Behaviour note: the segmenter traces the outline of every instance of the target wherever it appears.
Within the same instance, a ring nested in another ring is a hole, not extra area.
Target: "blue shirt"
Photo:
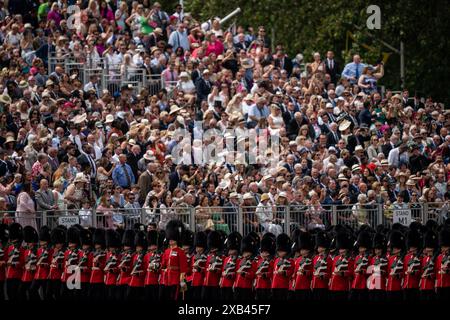
[[[270,114],[269,108],[266,106],[265,106],[261,109],[258,108],[256,104],[255,104],[251,106],[250,106],[248,114],[249,118],[248,117],[248,122],[255,121],[251,119],[250,120],[250,116],[253,116],[257,118],[257,120],[259,120],[263,118],[267,118]]]
[[[359,75],[360,77],[362,73],[364,68],[366,65],[362,63],[357,64],[353,62],[351,62],[346,65],[342,73],[342,76],[347,79],[348,79],[355,76],[356,80],[351,80],[352,83],[356,83],[358,81]]]
[[[135,184],[135,178],[131,168],[128,164],[121,165],[123,164],[118,164],[115,168],[112,173],[113,182],[117,185],[121,186],[122,188],[127,187],[131,187],[131,185]],[[131,183],[129,184],[125,173],[125,169],[128,174],[130,178]]]

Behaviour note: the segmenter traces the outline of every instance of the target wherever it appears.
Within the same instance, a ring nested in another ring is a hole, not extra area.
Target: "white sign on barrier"
[[[69,227],[76,224],[79,224],[79,217],[75,216],[67,216],[63,217],[59,217],[58,219],[58,223],[59,225],[63,225],[67,227]]]
[[[397,209],[399,210],[394,210],[393,215],[393,223],[399,223],[405,226],[409,226],[411,222],[411,210],[407,209]]]

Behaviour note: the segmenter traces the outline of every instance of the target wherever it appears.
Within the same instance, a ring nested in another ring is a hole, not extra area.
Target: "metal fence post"
[[[383,224],[383,206],[382,204],[378,204],[377,206],[378,212],[377,211],[378,217],[378,224]],[[375,228],[377,226],[371,226]]]
[[[92,211],[93,227],[97,228],[97,214],[95,206]]]
[[[195,217],[195,209],[194,207],[190,207],[189,210],[189,223],[191,231],[195,232],[196,228],[195,229],[196,224]]]
[[[425,224],[427,220],[428,212],[428,203],[425,202],[421,207],[421,212],[422,210],[421,215],[422,223]]]
[[[332,215],[331,219],[332,221],[332,225],[337,225],[338,220],[337,217],[337,210],[335,205],[333,205],[332,208]]]
[[[289,205],[284,208],[286,208],[285,213],[285,233],[289,235],[290,233],[290,207]]]
[[[147,224],[146,217],[146,210],[145,208],[141,208],[140,221],[141,224]]]
[[[45,211],[42,211],[41,222],[41,226],[45,226],[44,225],[48,226],[47,219],[47,211],[43,210]]]
[[[238,228],[238,232],[243,235],[243,215],[242,208],[240,207],[238,207],[238,213],[237,211],[238,215],[237,218]]]

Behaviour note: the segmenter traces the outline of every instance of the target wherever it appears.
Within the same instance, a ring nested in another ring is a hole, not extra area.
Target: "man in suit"
[[[382,151],[385,156],[386,160],[388,158],[389,154],[390,151],[395,148],[398,142],[398,137],[394,135],[392,135],[389,142],[382,145]]]
[[[334,122],[330,124],[329,129],[330,127],[330,132],[328,132],[327,137],[327,147],[334,146],[336,146],[338,143],[341,137],[340,133],[338,130],[338,125]]]
[[[238,52],[241,50],[247,50],[249,46],[248,42],[245,39],[245,34],[243,33],[239,33],[238,36],[238,42],[234,45],[236,49],[237,53]]]
[[[49,185],[48,180],[44,179],[43,178],[40,182],[40,188],[36,191],[35,196],[38,211],[51,211],[57,209],[58,209],[58,207],[55,203],[55,201],[53,193],[48,187]]]
[[[294,115],[294,119],[292,119],[289,123],[287,127],[287,133],[290,140],[294,139],[298,136],[300,127],[303,125],[308,123],[307,121],[300,112],[296,112]]]
[[[147,166],[146,170],[139,176],[138,183],[137,183],[140,189],[139,194],[139,202],[142,206],[144,203],[148,193],[151,191],[153,179],[153,174],[156,170],[156,166],[158,166],[154,163],[148,163]]]
[[[210,77],[210,71],[206,68],[202,73],[202,77],[201,77],[196,81],[197,101],[199,104],[203,101],[207,100],[208,95],[211,93],[212,84],[209,79]]]
[[[276,57],[274,61],[275,63],[275,67],[279,68],[283,70],[286,70],[289,78],[292,71],[293,67],[291,59],[285,54],[281,48],[277,51]]]
[[[296,111],[295,104],[292,102],[288,102],[286,109],[286,110],[282,115],[285,124],[287,127],[289,123],[294,119]]]
[[[327,56],[326,60],[324,61],[325,63],[326,71],[330,76],[332,84],[333,83],[336,85],[338,79],[339,71],[339,67],[338,63],[334,60],[334,52],[332,51],[328,51],[326,56]]]
[[[224,204],[224,214],[223,216],[226,223],[232,229],[237,226],[237,220],[239,209],[239,196],[236,192],[232,192],[229,196],[229,200],[228,202]]]
[[[93,148],[87,143],[86,143],[82,145],[82,151],[81,153],[77,158],[78,165],[79,163],[83,172],[84,171],[88,168],[89,168],[90,178],[91,176],[91,183],[93,179],[95,181],[97,170],[93,154]]]
[[[182,182],[182,177],[187,174],[188,174],[189,170],[189,167],[186,165],[182,165],[174,172],[169,175],[169,191],[173,192]]]
[[[141,149],[139,145],[137,144],[131,139],[130,142],[134,143],[131,147],[131,151],[127,153],[127,162],[130,166],[135,177],[139,177],[140,173],[138,169],[138,161],[140,160],[141,156]]]
[[[168,14],[164,11],[161,10],[161,5],[159,2],[155,2],[153,6],[154,13],[152,17],[152,21],[153,21],[158,25],[156,26],[160,28],[163,30],[165,30],[169,22],[169,18]]]

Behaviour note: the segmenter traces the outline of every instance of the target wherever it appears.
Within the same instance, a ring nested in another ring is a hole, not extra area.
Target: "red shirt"
[[[328,285],[331,274],[331,270],[332,262],[331,258],[325,254],[319,254],[313,257],[313,275],[311,287],[313,289],[328,289]]]
[[[80,267],[80,279],[81,283],[86,283],[90,281],[91,273],[91,268],[93,264],[93,255],[92,250],[88,249],[86,250],[80,250],[79,253],[79,262],[78,266]]]
[[[439,288],[446,288],[450,287],[450,257],[448,253],[449,252],[445,253],[441,253],[436,260],[436,266],[437,274],[436,276],[437,280],[436,287]]]
[[[131,278],[129,284],[130,287],[143,287],[146,275],[146,270],[144,267],[143,258],[144,260],[145,253],[143,252],[137,252],[133,255],[132,260],[132,267],[131,274],[130,272]]]
[[[108,251],[106,255],[104,271],[105,276],[104,278],[104,282],[106,286],[116,285],[119,274],[119,269],[118,267],[120,263],[120,254],[116,252],[112,252]]]
[[[223,266],[223,257],[215,254],[216,253],[210,253],[207,258],[206,265],[207,266],[205,276],[204,282],[204,286],[219,286],[219,283],[222,272]]]
[[[220,281],[220,287],[233,287],[234,283],[236,279],[236,273],[240,260],[237,256],[226,256],[224,260],[224,265],[223,270]]]
[[[374,256],[370,258],[369,265],[367,271],[369,275],[368,288],[370,290],[386,290],[386,286],[387,268],[388,262],[386,256]]]
[[[196,254],[192,259],[193,263],[192,264],[192,271],[191,282],[192,280],[191,286],[195,287],[202,286],[203,286],[206,272],[206,266],[207,256],[203,253],[201,254]]]
[[[422,265],[422,257],[412,253],[410,253],[405,256],[404,261],[404,267],[405,275],[403,285],[403,289],[418,289],[420,280],[422,273],[421,267]]]
[[[290,287],[290,290],[311,290],[311,285],[313,270],[313,261],[311,257],[305,257],[301,256],[296,259],[295,262],[294,274],[293,275]]]
[[[349,257],[345,257],[341,255],[337,255],[333,260],[332,265],[332,273],[329,288],[330,291],[347,291],[350,289],[353,277],[354,267],[354,262],[353,258]],[[338,274],[337,272],[343,272],[342,274]]]
[[[91,268],[90,283],[104,283],[104,270],[106,263],[106,254],[105,250],[96,250],[93,254],[93,256],[91,264]]]
[[[388,257],[388,264],[387,273],[388,271],[387,291],[398,291],[402,290],[402,281],[404,274],[404,266],[403,261],[400,256],[396,255],[393,255]]]
[[[122,254],[121,259],[119,266],[120,273],[118,277],[117,284],[118,285],[128,285],[131,278],[130,274],[132,266],[132,262],[133,252],[134,251],[128,250]]]
[[[145,286],[152,285],[158,285],[160,276],[162,259],[162,255],[156,251],[149,251],[144,257],[144,267],[146,271],[146,275],[144,283]]]
[[[20,279],[22,278],[24,262],[24,248],[11,244],[8,248],[6,252],[7,260],[6,279]]]
[[[434,260],[432,256],[426,256],[422,258],[422,263],[421,270],[422,272],[419,285],[419,289],[422,290],[434,290],[435,288],[437,270],[436,267]]]
[[[165,286],[174,286],[180,284],[180,277],[181,273],[186,273],[188,268],[187,258],[185,252],[179,246],[174,248],[170,248],[166,249],[163,255],[162,264],[162,268],[165,269]]]
[[[258,289],[270,289],[272,285],[273,272],[274,266],[274,260],[269,258],[270,259],[264,259],[261,255],[258,259],[257,263],[256,280],[255,288]]]
[[[371,257],[365,254],[363,255],[359,254],[361,255],[356,256],[354,263],[354,276],[351,287],[353,289],[366,289],[367,287],[367,280],[369,276],[367,272],[368,267],[371,259]]]
[[[40,247],[37,251],[37,267],[34,279],[39,280],[45,280],[49,278],[50,268],[50,266],[52,259],[53,250],[46,247]]]
[[[36,257],[37,251],[34,247],[33,249],[25,249],[24,252],[24,264],[22,276],[21,281],[24,282],[30,282],[34,279],[36,270],[37,256]]]
[[[64,254],[64,271],[62,275],[61,282],[66,282],[69,277],[73,274],[74,270],[68,267],[73,266],[77,266],[79,261],[79,251],[81,251],[77,248],[72,248],[74,249],[67,249]]]
[[[64,268],[64,261],[65,257],[64,253],[61,248],[61,250],[59,250],[53,249],[51,256],[50,254],[51,260],[48,279],[51,280],[61,280],[63,274]]]
[[[256,276],[257,266],[257,260],[252,257],[244,258],[237,261],[236,278],[234,286],[237,288],[251,289],[253,287],[253,283]]]
[[[272,289],[289,289],[289,280],[294,272],[294,263],[292,259],[288,259],[277,257],[274,262],[274,269],[272,283]]]

